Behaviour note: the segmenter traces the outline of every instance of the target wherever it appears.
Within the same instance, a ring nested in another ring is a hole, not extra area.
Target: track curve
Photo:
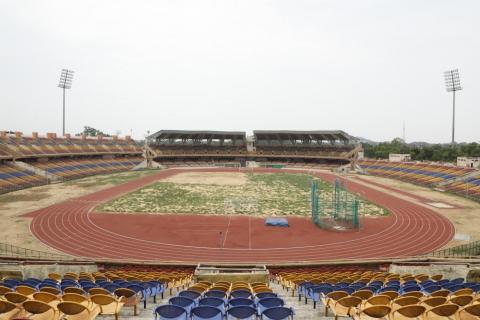
[[[321,230],[313,226],[308,219],[291,217],[289,221],[292,227],[287,230],[269,229],[263,226],[263,219],[244,216],[229,216],[133,215],[94,213],[94,208],[101,203],[178,173],[190,171],[217,172],[238,171],[238,169],[219,169],[170,169],[107,189],[32,212],[26,215],[33,218],[30,227],[31,231],[39,240],[56,249],[75,256],[97,259],[122,259],[152,261],[196,263],[201,262],[273,263],[312,262],[340,259],[360,259],[414,256],[432,251],[445,245],[454,236],[454,227],[449,220],[427,207],[417,204],[353,181],[348,181],[349,190],[360,194],[367,199],[391,211],[390,217],[362,219],[362,230],[355,232],[336,232]],[[323,179],[332,181],[337,177],[331,173],[313,172]],[[308,172],[296,170],[258,169],[262,172]],[[218,232],[223,232],[223,240],[218,241]]]

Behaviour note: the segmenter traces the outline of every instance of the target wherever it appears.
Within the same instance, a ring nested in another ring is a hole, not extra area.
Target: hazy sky
[[[402,134],[402,124],[405,120],[407,141],[449,142],[451,134],[451,96],[444,89],[443,70],[459,68],[464,89],[457,96],[457,141],[480,141],[480,0],[412,0],[250,1],[246,0],[230,1],[177,0],[165,1],[83,1],[0,0],[0,130],[19,130],[25,132],[61,132],[61,90],[56,87],[61,67],[76,71],[72,89],[67,92],[67,132],[78,133],[86,124],[110,133],[132,134],[137,138],[160,129],[239,130],[269,129],[310,130],[340,129],[354,135],[376,140],[389,140]]]

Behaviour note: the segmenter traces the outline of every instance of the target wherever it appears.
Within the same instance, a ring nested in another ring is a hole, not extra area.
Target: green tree
[[[83,134],[87,135],[85,136],[90,136],[94,137],[100,135],[107,137],[110,137],[111,135],[105,133],[99,130],[89,126],[84,126],[84,130],[76,135],[76,136],[80,136]]]
[[[480,144],[476,143],[448,144],[421,145],[413,144],[407,144],[400,138],[396,138],[389,142],[384,142],[377,144],[363,144],[365,157],[377,159],[387,159],[390,153],[411,154],[412,160],[421,161],[431,161],[456,162],[457,157],[461,156],[476,157],[480,157]]]

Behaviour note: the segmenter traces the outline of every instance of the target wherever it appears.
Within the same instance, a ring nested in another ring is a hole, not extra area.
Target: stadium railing
[[[466,244],[453,247],[435,251],[429,254],[429,256],[440,257],[471,257],[480,256],[480,241],[474,241]]]
[[[67,255],[59,254],[43,251],[30,249],[9,244],[5,243],[0,243],[0,257],[5,258],[28,259],[51,260],[72,260],[73,258]]]

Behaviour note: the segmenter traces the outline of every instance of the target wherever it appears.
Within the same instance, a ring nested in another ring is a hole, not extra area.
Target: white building
[[[392,162],[400,162],[411,161],[411,155],[409,154],[389,154],[389,161]]]
[[[480,168],[480,157],[457,157],[457,166],[463,167],[474,168]]]

